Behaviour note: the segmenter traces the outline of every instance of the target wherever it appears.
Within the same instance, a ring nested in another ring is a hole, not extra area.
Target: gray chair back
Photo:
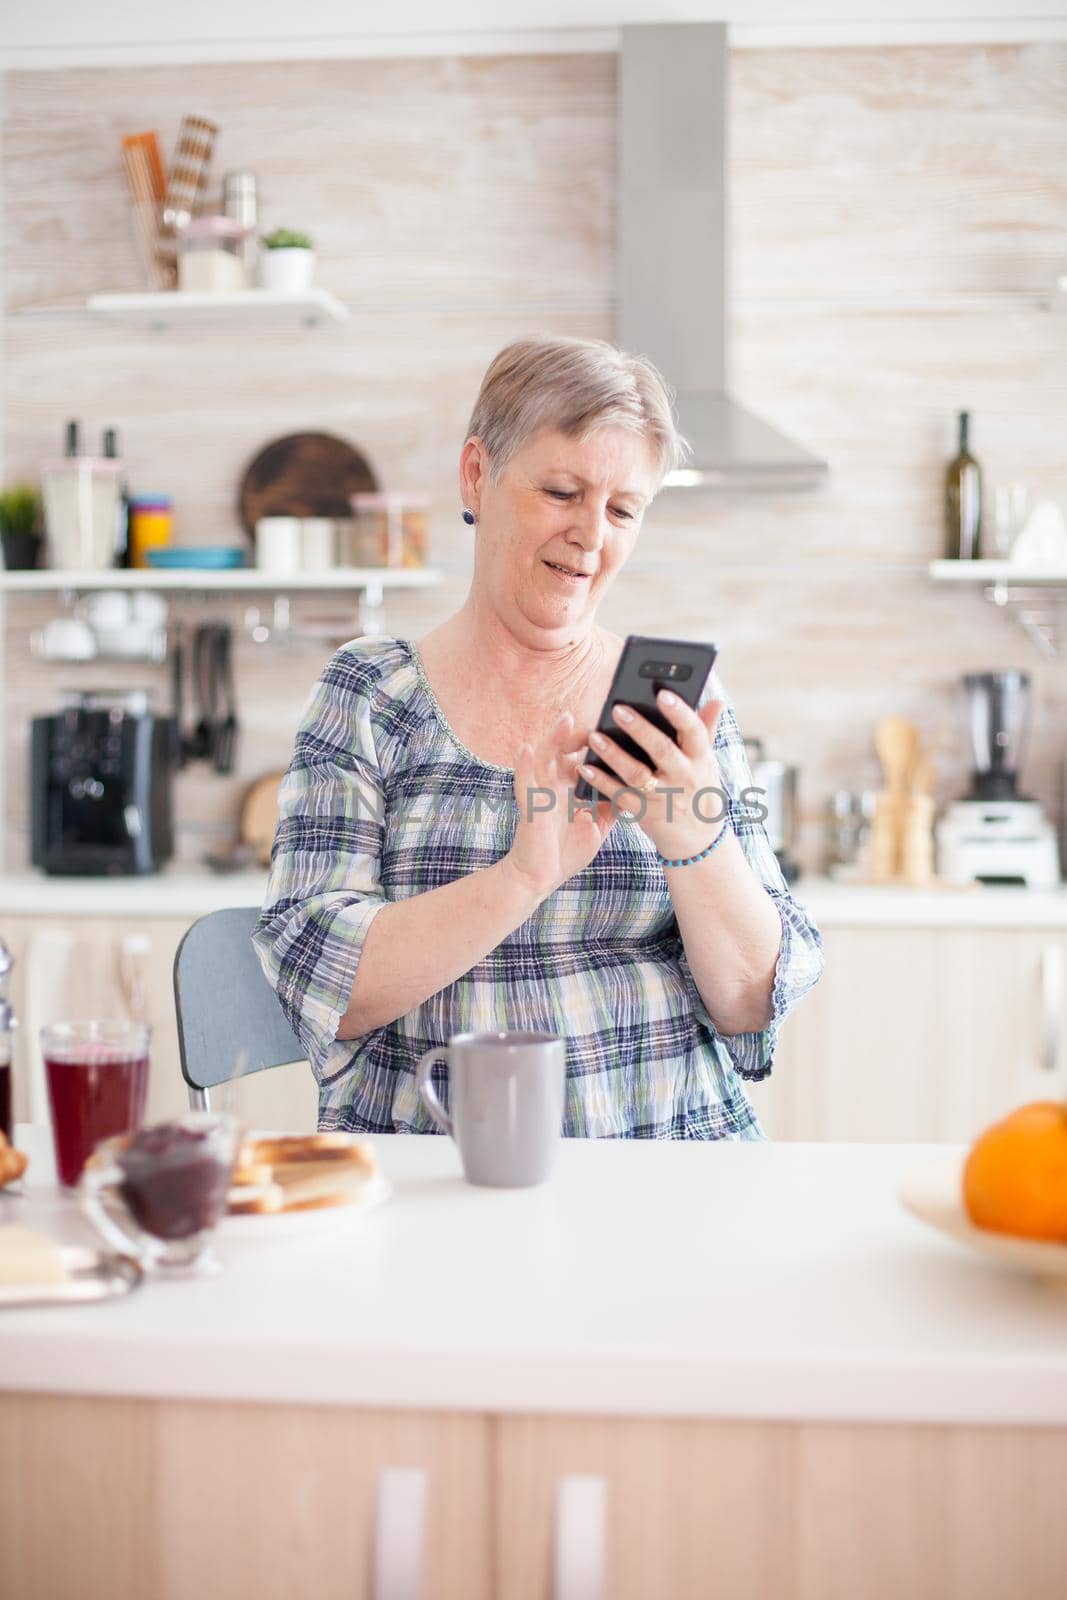
[[[252,947],[251,936],[260,913],[257,907],[220,909],[201,918],[188,929],[177,949],[174,965],[174,988],[181,1069],[193,1108],[208,1108],[208,1090],[232,1079],[277,1066],[306,1060],[306,1052],[290,1027]]]

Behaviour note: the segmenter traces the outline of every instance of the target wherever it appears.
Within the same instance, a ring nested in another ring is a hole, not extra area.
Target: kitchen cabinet
[[[1067,1095],[1067,926],[856,925],[828,918],[822,923],[827,959],[824,977],[785,1022],[771,1079],[744,1085],[768,1134],[777,1140],[966,1141],[994,1118],[1028,1100]],[[32,915],[32,898],[22,894],[17,912],[0,912],[0,932],[16,956],[14,1000],[24,1024],[16,1115],[31,1115],[25,1069],[41,1024],[64,1015],[143,1015],[153,1028],[149,1114],[161,1117],[186,1107],[173,1012],[172,965],[178,941],[197,913],[190,898],[166,914],[95,914],[99,899],[121,894],[124,907],[140,907],[140,885],[103,885],[77,914]],[[215,1097],[231,1104],[252,1126],[312,1129],[317,1119],[317,1098],[310,1070],[302,1064],[258,1074]],[[260,897],[263,885],[230,887],[208,882],[214,903],[251,903]],[[144,885],[144,906],[176,892],[176,880],[165,875],[159,887]],[[41,898],[55,893],[55,882],[41,886]]]
[[[1067,959],[1067,932],[1054,928],[825,928],[825,975],[784,1025],[772,1078],[745,1086],[770,1137],[788,1139],[969,1141],[990,1121],[1028,1100],[1067,1096],[1063,990]]]
[[[147,1118],[160,1119],[188,1109],[187,1089],[180,1071],[173,993],[173,962],[177,947],[192,917],[132,918],[109,916],[35,917],[0,914],[0,932],[16,960],[11,995],[21,1024],[16,1067],[16,1120],[47,1120],[38,1038],[41,1025],[63,1018],[92,1016],[141,1019],[152,1028]],[[236,1111],[249,1126],[311,1131],[317,1124],[317,1091],[308,1065],[301,1063],[261,1073],[214,1093],[213,1104]]]
[[[1051,1598],[1061,1592],[1065,1539],[1044,1532],[1058,1517],[1054,1494],[1034,1474],[1063,1469],[1064,1431],[966,1427],[926,1428],[589,1417],[510,1417],[499,1419],[495,1428],[496,1600],[550,1600],[554,1596],[589,1596],[596,1600],[688,1600],[711,1595],[737,1600],[874,1600],[907,1595],[913,1600],[963,1600],[1012,1594]],[[565,1543],[562,1487],[595,1481],[603,1504],[602,1526],[592,1514]],[[590,1545],[603,1551],[603,1581],[599,1588],[553,1582],[561,1543],[584,1553],[572,1556],[575,1572],[588,1571]]]
[[[915,1600],[962,1600],[1013,1593],[1049,1600],[1060,1592],[1065,1544],[1057,1500],[1064,1459],[1064,1430],[993,1426],[917,1427],[659,1418],[562,1417],[195,1402],[8,1393],[0,1395],[1,1589],[10,1595],[79,1595],[89,1600],[132,1594],[174,1600],[199,1592],[218,1600],[288,1600],[294,1595],[330,1600],[592,1600],[688,1600],[717,1594],[733,1600],[824,1600],[829,1595],[865,1600],[907,1594]]]
[[[389,1600],[418,1593],[422,1600],[497,1600],[490,1587],[489,1422],[477,1415],[407,1411],[0,1393],[0,1532],[0,1592],[12,1596],[74,1596],[99,1600],[125,1595],[177,1600],[199,1593],[217,1600]],[[424,1586],[418,1590],[407,1580],[421,1568]]]

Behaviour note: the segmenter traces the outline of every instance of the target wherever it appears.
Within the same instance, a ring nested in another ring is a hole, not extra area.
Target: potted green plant
[[[3,556],[3,565],[6,570],[29,570],[37,567],[41,548],[41,506],[37,490],[29,484],[18,484],[0,492],[0,544]]]
[[[288,293],[298,293],[310,287],[314,272],[315,256],[312,238],[304,233],[284,228],[277,228],[260,239],[264,249],[261,258],[261,280],[263,288]]]

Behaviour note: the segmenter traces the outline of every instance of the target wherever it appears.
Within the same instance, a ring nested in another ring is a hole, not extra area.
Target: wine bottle
[[[963,411],[959,415],[959,445],[957,454],[948,466],[946,484],[946,554],[949,559],[976,559],[979,553],[982,515],[982,484],[979,463],[969,450],[969,414]]]

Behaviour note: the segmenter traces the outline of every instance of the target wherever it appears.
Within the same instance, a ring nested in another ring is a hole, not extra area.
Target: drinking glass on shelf
[[[97,1142],[117,1134],[134,1132],[143,1122],[147,1089],[150,1027],[142,1022],[88,1020],[55,1023],[41,1029],[41,1041],[51,1114],[57,1172],[61,1183],[71,1187],[78,1183],[87,1159]]]
[[[986,552],[989,559],[1006,560],[1010,558],[1013,545],[1025,522],[1029,509],[1029,493],[1027,485],[1019,483],[998,486],[994,492],[993,501],[991,549]]]

